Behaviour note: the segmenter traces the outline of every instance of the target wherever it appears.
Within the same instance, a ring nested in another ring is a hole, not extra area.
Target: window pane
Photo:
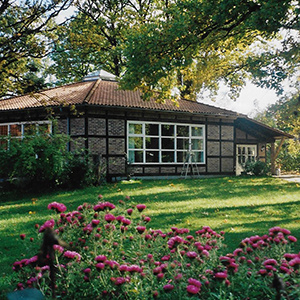
[[[8,125],[0,125],[0,136],[7,136],[8,134]]]
[[[186,151],[178,151],[177,154],[177,162],[184,162],[186,161],[187,153]]]
[[[143,151],[129,151],[129,153],[128,157],[129,163],[138,163],[143,162]]]
[[[184,137],[188,137],[189,135],[189,126],[177,126],[177,136]]]
[[[4,149],[7,150],[8,148],[8,141],[4,139],[1,139],[0,137],[0,149]]]
[[[34,124],[25,124],[24,127],[24,135],[35,135],[36,133],[36,125]]]
[[[159,162],[159,152],[157,151],[146,151],[146,162],[152,162],[154,163]]]
[[[21,129],[21,125],[12,124],[14,125],[10,125],[10,135],[13,136],[21,136],[22,134]]]
[[[147,137],[146,140],[146,149],[159,149],[159,138],[153,138]]]
[[[129,124],[129,134],[142,134],[142,124]]]
[[[194,162],[204,162],[204,156],[202,151],[200,152],[197,151],[193,153],[194,155],[193,160],[194,158]]]
[[[174,162],[174,151],[162,151],[162,162],[170,162],[168,163]]]
[[[188,150],[189,148],[189,139],[185,139],[179,138],[177,140],[177,149],[179,149]]]
[[[158,136],[159,134],[159,125],[157,124],[145,124],[145,134],[148,135],[153,135]]]
[[[143,138],[141,137],[129,137],[129,146],[128,144],[129,149],[142,149],[143,147]]]
[[[174,139],[172,138],[163,138],[162,141],[162,149],[174,149]]]
[[[201,127],[192,127],[192,136],[203,136],[203,128]]]
[[[174,125],[169,125],[165,124],[161,126],[162,130],[162,136],[174,136]]]
[[[50,128],[49,124],[38,124],[38,130],[39,134],[50,134]]]
[[[192,150],[203,150],[203,140],[201,139],[202,140],[198,139],[192,139]]]

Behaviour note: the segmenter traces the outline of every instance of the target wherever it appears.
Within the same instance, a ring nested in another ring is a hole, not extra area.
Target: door
[[[245,169],[245,165],[247,161],[256,161],[257,153],[257,145],[237,145],[236,148],[236,175],[241,175],[241,174]]]

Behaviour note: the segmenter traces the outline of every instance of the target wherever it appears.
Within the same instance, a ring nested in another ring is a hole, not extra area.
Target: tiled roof
[[[163,111],[172,111],[202,114],[207,115],[229,116],[236,117],[240,115],[235,112],[196,102],[185,100],[178,100],[178,106],[168,99],[164,104],[158,103],[154,100],[146,101],[141,100],[141,95],[139,91],[120,90],[117,82],[100,80],[95,81],[91,81],[81,82],[63,86],[42,91],[42,92],[15,97],[3,100],[0,101],[0,111],[8,111],[47,106],[58,106],[63,105],[65,106],[75,104],[86,104],[113,107],[136,108]]]

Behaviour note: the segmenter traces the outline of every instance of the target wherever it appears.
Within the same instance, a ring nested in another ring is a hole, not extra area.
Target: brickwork
[[[125,121],[123,120],[113,119],[109,119],[108,122],[108,132],[109,136],[124,136],[125,134]]]
[[[124,138],[110,138],[108,143],[108,147],[109,155],[125,155],[125,142]]]
[[[224,140],[233,140],[234,138],[234,128],[235,127],[231,126],[222,125],[221,128],[221,139]]]
[[[84,135],[85,133],[85,122],[84,118],[74,118],[70,119],[70,127],[71,135]]]
[[[113,157],[109,158],[109,166],[108,168],[109,174],[120,174],[125,175],[125,164],[126,162],[124,157]]]
[[[79,150],[85,148],[85,139],[83,138],[72,138],[72,142],[70,144],[70,150],[73,151]]]
[[[106,153],[106,139],[104,138],[94,138],[90,137],[89,140],[88,144],[91,154],[105,155]]]
[[[220,154],[220,144],[221,143],[217,142],[208,141],[207,144],[207,155],[210,156],[219,156]]]
[[[221,142],[221,156],[233,156],[234,154],[234,143],[232,142]]]
[[[106,120],[102,118],[89,118],[88,121],[88,129],[89,135],[106,135]]]
[[[174,174],[176,172],[176,168],[174,167],[161,167],[161,173],[168,174]]]
[[[57,126],[57,132],[63,134],[68,134],[67,129],[67,119],[58,119]]]
[[[143,169],[142,167],[134,166],[129,166],[128,169],[129,172],[134,175],[141,174],[143,173]]]
[[[207,169],[209,173],[216,173],[220,172],[220,163],[219,158],[208,158],[207,161]]]
[[[157,167],[145,167],[144,173],[145,172],[147,174],[159,174],[159,168]]]
[[[221,171],[224,172],[234,172],[234,159],[232,158],[222,158],[221,161]]]
[[[208,139],[219,139],[219,135],[220,131],[218,130],[220,130],[218,125],[208,125],[207,128],[207,135]]]

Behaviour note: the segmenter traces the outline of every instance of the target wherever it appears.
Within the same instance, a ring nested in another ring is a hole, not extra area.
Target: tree
[[[58,83],[63,83],[75,81],[82,79],[87,73],[102,68],[118,76],[125,72],[123,54],[123,50],[126,46],[128,33],[133,27],[143,23],[149,22],[153,17],[153,11],[160,8],[161,4],[159,1],[147,0],[134,1],[126,0],[117,1],[113,0],[90,0],[86,1],[76,1],[76,6],[79,13],[71,21],[61,26],[59,33],[59,38],[55,44],[53,53],[51,57],[54,62],[48,71],[58,77]]]
[[[295,136],[295,140],[289,140],[284,143],[281,151],[277,160],[277,162],[283,170],[290,171],[300,171],[300,93],[298,88],[298,92],[291,97],[283,97],[276,103],[268,107],[265,112],[262,113],[257,116],[256,119],[264,122],[271,125],[276,128],[289,133]]]
[[[286,70],[284,63],[292,61],[298,44],[297,40],[286,39],[283,50],[279,54],[266,51],[260,52],[252,50],[254,42],[267,40],[275,37],[276,33],[283,28],[299,30],[299,2],[287,0],[252,1],[228,0],[209,1],[187,0],[181,1],[172,1],[168,8],[157,14],[156,22],[143,24],[131,32],[127,39],[127,46],[124,51],[124,56],[126,60],[126,72],[121,81],[124,88],[131,89],[142,88],[146,98],[150,98],[155,90],[159,91],[162,99],[170,96],[174,84],[178,84],[178,74],[183,74],[191,82],[193,94],[199,92],[206,88],[214,92],[219,88],[220,79],[230,86],[233,95],[238,93],[240,89],[245,83],[246,77],[258,78],[256,84],[280,89],[280,82],[289,75],[287,72],[294,72],[296,67],[292,62]],[[280,54],[280,59],[274,60],[275,56]]]
[[[24,0],[17,1],[7,0],[3,0],[0,6],[0,98],[18,94],[24,92],[24,78],[28,72],[32,72],[32,64],[39,64],[39,60],[47,55],[49,50],[49,45],[54,37],[54,30],[56,26],[55,19],[61,12],[69,8],[73,0],[48,0],[44,1],[38,0]]]

